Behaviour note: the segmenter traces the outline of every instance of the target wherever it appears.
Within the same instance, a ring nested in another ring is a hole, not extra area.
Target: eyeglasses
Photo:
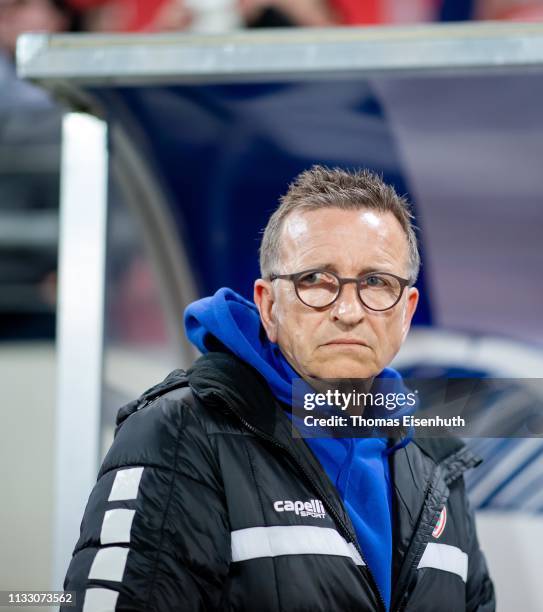
[[[342,278],[332,272],[319,269],[313,269],[291,274],[270,274],[269,280],[283,279],[294,282],[296,294],[300,301],[309,307],[318,309],[330,306],[339,298],[343,285],[353,282],[357,285],[359,298],[362,304],[371,310],[378,311],[384,311],[393,308],[401,298],[405,287],[410,286],[410,281],[390,273],[380,272],[372,272],[357,278]]]

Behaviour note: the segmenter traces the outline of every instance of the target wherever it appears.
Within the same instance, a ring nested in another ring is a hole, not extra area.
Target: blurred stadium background
[[[0,511],[0,589],[56,589],[81,516],[81,496],[89,493],[99,460],[110,443],[116,409],[180,365],[188,365],[195,355],[182,335],[181,316],[184,305],[225,285],[251,297],[260,231],[292,176],[313,163],[375,169],[415,203],[424,265],[419,285],[423,295],[413,330],[395,365],[408,375],[460,373],[469,376],[540,379],[543,366],[543,201],[543,24],[543,2],[500,0],[305,0],[295,3],[277,0],[0,0],[0,347],[2,500]],[[479,533],[496,583],[500,610],[541,611],[538,571],[543,565],[543,442],[536,438],[469,440],[486,461],[468,481],[472,502],[478,510]],[[308,61],[308,74],[229,76],[224,64],[221,77],[174,78],[171,74],[158,78],[140,53],[148,45],[149,57],[160,57],[160,46],[196,48],[208,58],[224,58],[225,47],[206,40],[204,52],[192,34],[224,33],[235,54],[236,31],[274,27],[270,45],[282,46],[280,36],[298,36],[298,45],[315,50],[326,35],[341,41],[339,30],[310,30],[335,26],[379,26],[366,32],[388,70],[363,73],[318,70],[319,50]],[[100,49],[115,48],[115,33],[158,34],[163,37],[133,39],[131,76],[110,80],[102,75],[124,73],[113,60],[130,56],[101,53]],[[533,23],[504,30],[439,29],[420,29],[417,24],[489,20]],[[456,39],[463,41],[466,56],[494,57],[494,66],[443,67],[444,41],[454,50]],[[74,35],[34,39],[20,47],[19,65],[44,87],[17,78],[14,59],[17,35],[29,31]],[[436,54],[439,70],[402,70],[403,55],[424,48]],[[525,399],[512,384],[490,409],[516,410]],[[101,61],[101,78],[78,79],[78,68],[89,76]],[[134,78],[140,61],[141,79]]]

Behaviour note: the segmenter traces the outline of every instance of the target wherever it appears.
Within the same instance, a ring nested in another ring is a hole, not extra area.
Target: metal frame
[[[63,147],[61,167],[61,200],[57,342],[57,397],[55,459],[55,491],[53,577],[53,588],[60,588],[66,569],[66,562],[77,539],[79,523],[90,491],[95,482],[100,445],[101,398],[102,392],[105,271],[107,216],[108,151],[106,123],[95,117],[70,112],[63,120]]]
[[[208,81],[258,80],[344,76],[348,74],[405,73],[449,70],[501,69],[505,66],[529,67],[541,65],[543,58],[543,24],[493,23],[437,24],[423,26],[313,29],[279,29],[256,32],[242,31],[219,35],[172,34],[154,35],[61,35],[31,34],[20,37],[17,52],[19,76],[44,83],[47,88],[60,88],[67,83],[108,86],[158,82],[173,83]]]

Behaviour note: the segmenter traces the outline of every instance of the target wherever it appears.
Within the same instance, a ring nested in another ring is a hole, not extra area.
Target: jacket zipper
[[[228,405],[231,411],[240,421],[244,426],[254,434],[286,452],[296,465],[306,479],[316,491],[318,491],[330,513],[342,529],[347,538],[352,541],[360,556],[366,566],[370,584],[375,593],[377,593],[379,602],[383,611],[386,612],[386,605],[373,575],[363,556],[361,549],[357,540],[350,532],[348,527],[330,503],[326,494],[307,472],[304,467],[290,450],[271,436],[269,436],[248,422],[229,404]],[[214,393],[211,394],[214,395],[224,402],[224,398],[218,396]]]

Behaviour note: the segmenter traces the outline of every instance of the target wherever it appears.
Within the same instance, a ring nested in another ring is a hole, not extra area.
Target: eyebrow
[[[339,275],[338,267],[332,263],[322,263],[320,264],[316,264],[313,266],[306,268],[308,270],[325,270],[334,272]],[[375,266],[368,266],[363,268],[359,270],[357,276],[362,276],[369,273],[383,272],[387,272],[387,265],[379,267]]]

